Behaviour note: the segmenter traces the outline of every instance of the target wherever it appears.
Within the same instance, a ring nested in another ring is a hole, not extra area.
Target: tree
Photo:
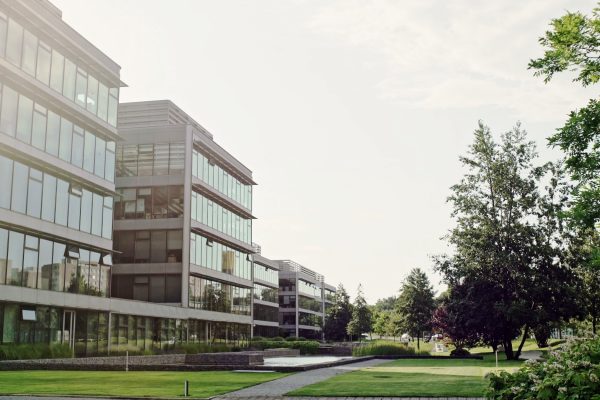
[[[334,301],[329,310],[326,316],[325,323],[323,329],[326,340],[340,341],[345,340],[347,335],[347,327],[352,317],[352,307],[350,303],[349,296],[341,283],[337,289],[334,297]]]
[[[372,313],[363,296],[362,289],[362,285],[358,285],[357,294],[352,309],[352,316],[351,320],[347,326],[347,333],[351,336],[358,336],[360,341],[362,340],[362,334],[370,332],[372,327]]]
[[[390,296],[385,298],[377,300],[377,301],[374,306],[375,310],[382,311],[389,311],[393,310],[396,306],[397,298],[396,296]]]
[[[420,337],[425,330],[430,330],[432,315],[435,308],[434,291],[425,273],[418,268],[413,268],[410,273],[403,283],[397,305],[397,311],[401,318],[401,326],[407,330],[410,335],[417,338],[417,348],[420,349]]]

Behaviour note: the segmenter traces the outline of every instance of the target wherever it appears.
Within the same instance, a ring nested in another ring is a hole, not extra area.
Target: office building
[[[278,298],[279,280],[278,276],[279,272],[279,266],[278,262],[266,258],[261,255],[261,249],[259,245],[254,244],[253,267],[253,276],[254,280],[253,295],[253,336],[268,337],[273,337],[280,336],[279,323],[279,307]]]
[[[325,322],[326,311],[333,301],[336,288],[324,282],[324,276],[291,260],[279,260],[279,322],[280,328],[285,336],[293,336],[322,340],[322,328]]]

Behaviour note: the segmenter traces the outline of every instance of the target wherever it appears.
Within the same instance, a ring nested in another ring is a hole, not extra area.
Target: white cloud
[[[466,0],[446,2],[427,0],[403,1],[357,1],[340,0],[329,3],[318,11],[310,23],[311,29],[368,51],[371,57],[379,60],[385,71],[377,86],[382,96],[414,107],[436,109],[486,107],[502,107],[514,112],[516,117],[541,120],[554,117],[583,104],[582,98],[592,97],[590,89],[586,93],[563,76],[548,86],[526,69],[529,59],[542,53],[537,39],[547,27],[550,18],[562,15],[566,9],[590,11],[595,4],[591,1],[529,1],[475,2]],[[374,64],[370,58],[365,64]]]

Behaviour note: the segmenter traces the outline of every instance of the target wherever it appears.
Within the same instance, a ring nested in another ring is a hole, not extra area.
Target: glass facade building
[[[257,252],[253,257],[253,275],[254,279],[253,294],[253,332],[254,336],[271,337],[280,336],[279,323],[279,302],[278,297],[279,289],[278,284],[279,264],[275,261],[263,257],[260,253],[260,246],[254,245]]]

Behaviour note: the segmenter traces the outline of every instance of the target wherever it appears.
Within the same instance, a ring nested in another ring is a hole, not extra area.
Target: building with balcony
[[[268,259],[262,256],[260,246],[254,244],[253,267],[253,277],[254,281],[253,292],[253,336],[270,337],[280,336],[279,323],[279,305],[278,301],[279,281],[279,266],[278,262]]]
[[[251,336],[252,306],[252,191],[252,172],[216,143],[210,133],[169,100],[122,103],[119,109],[119,134],[125,139],[116,146],[116,189],[114,233],[115,261],[112,271],[112,297],[177,307],[183,310],[188,320],[188,336],[196,341],[235,340]]]
[[[315,339],[322,339],[322,328],[325,322],[326,310],[333,302],[333,296],[336,288],[324,282],[324,276],[291,260],[279,260],[279,323],[282,333],[286,336],[291,336]]]

